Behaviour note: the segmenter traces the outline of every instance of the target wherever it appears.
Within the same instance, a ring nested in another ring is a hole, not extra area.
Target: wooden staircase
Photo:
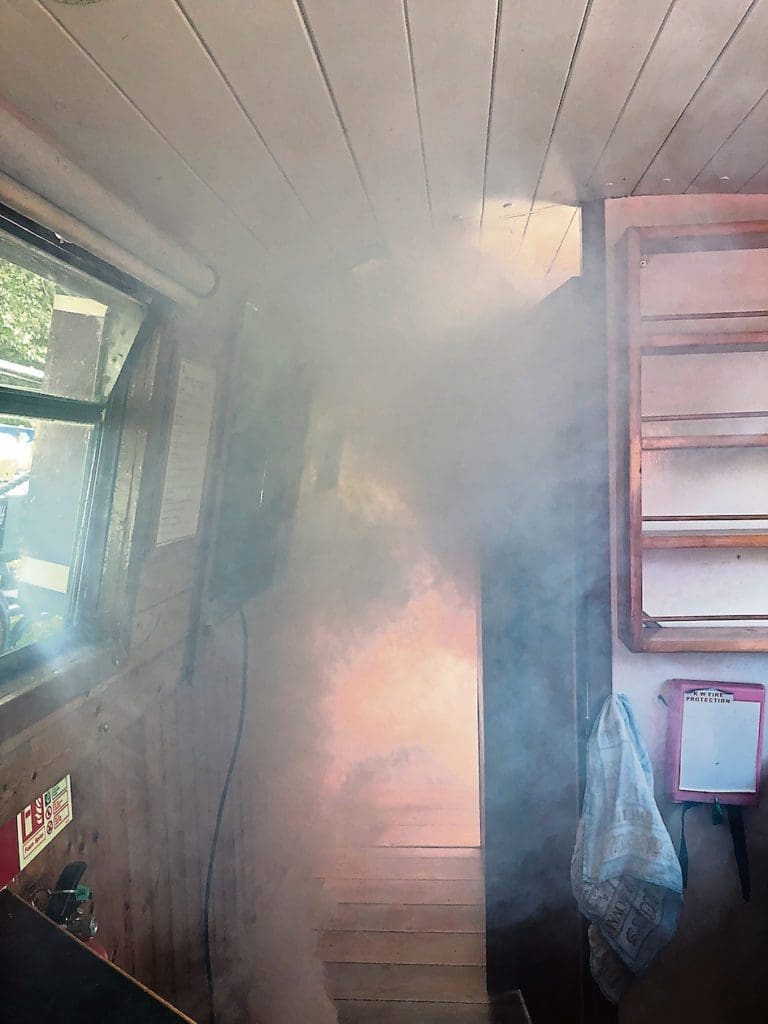
[[[319,955],[323,963],[328,993],[335,1003],[340,1024],[484,1024],[493,1021],[515,1024],[529,1021],[523,1007],[498,1015],[489,1005],[486,992],[485,971],[484,899],[481,849],[475,847],[430,847],[384,845],[360,849],[349,848],[338,851],[326,873],[324,886],[329,898],[329,913],[319,937]]]

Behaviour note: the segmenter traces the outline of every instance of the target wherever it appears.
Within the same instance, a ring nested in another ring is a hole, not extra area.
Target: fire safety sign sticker
[[[24,869],[66,826],[72,819],[72,802],[70,776],[67,775],[21,811],[17,816],[17,826],[19,869]]]

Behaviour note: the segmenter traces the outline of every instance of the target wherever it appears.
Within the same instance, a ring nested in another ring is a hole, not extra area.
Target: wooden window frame
[[[130,629],[146,530],[140,530],[142,497],[161,471],[153,445],[153,428],[157,426],[156,406],[166,407],[156,387],[159,367],[171,357],[159,351],[171,303],[87,253],[63,242],[5,208],[0,207],[0,226],[27,243],[144,303],[147,312],[114,386],[105,402],[89,402],[0,388],[0,408],[5,413],[75,423],[93,424],[95,431],[83,479],[89,493],[83,503],[76,555],[77,567],[71,620],[61,633],[4,655],[0,661],[0,742],[24,730],[118,672],[130,659]]]

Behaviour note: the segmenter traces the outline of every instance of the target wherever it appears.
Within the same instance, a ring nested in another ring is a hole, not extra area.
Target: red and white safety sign
[[[70,775],[61,780],[26,806],[15,818],[0,828],[0,887],[5,885],[31,862],[73,819]]]

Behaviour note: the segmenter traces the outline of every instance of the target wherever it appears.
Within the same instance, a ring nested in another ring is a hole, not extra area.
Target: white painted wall
[[[638,980],[620,1005],[620,1024],[671,1024],[695,1019],[700,1024],[725,1024],[762,1019],[768,1006],[768,986],[762,969],[768,957],[768,805],[745,812],[753,878],[752,902],[742,902],[727,827],[713,828],[703,807],[688,814],[686,828],[691,860],[690,879],[678,935],[644,978]],[[613,661],[614,689],[629,696],[654,763],[659,803],[676,844],[680,835],[680,807],[665,799],[663,769],[667,711],[658,698],[665,680],[676,678],[768,682],[768,654],[631,654],[614,633]],[[676,554],[653,579],[652,587],[658,595],[658,612],[669,611],[683,599],[673,595],[683,582],[693,594],[685,599],[702,602],[707,587],[726,612],[736,600],[742,610],[768,610],[768,558],[764,552],[736,561],[732,551]],[[615,243],[629,225],[678,224],[768,218],[768,196],[688,196],[615,199],[606,203],[609,343],[615,359],[615,317],[612,256]],[[652,399],[667,407],[673,400],[681,410],[701,409],[731,393],[739,397],[738,409],[765,408],[768,401],[768,358],[740,360],[734,370],[724,375],[710,356],[689,360],[677,369],[674,387],[655,379]],[[768,505],[768,452],[720,452],[718,470],[722,481],[712,511],[760,511]],[[713,458],[710,453],[687,453],[671,456],[679,463],[688,459],[688,467],[673,481],[669,454],[652,462],[646,482],[646,497],[673,512],[698,503],[706,509],[711,485],[701,459]],[[768,307],[768,275],[758,272],[762,254],[753,253],[746,271],[743,261],[734,282],[727,259],[721,268],[708,266],[696,294],[703,304],[730,279],[733,289],[749,275],[750,298]],[[670,266],[665,269],[665,282],[670,289],[665,302],[691,299],[690,281],[678,289]],[[613,477],[617,450],[615,403],[612,399],[611,447]],[[616,615],[616,549],[614,540],[612,574]],[[618,512],[612,486],[613,537]]]

